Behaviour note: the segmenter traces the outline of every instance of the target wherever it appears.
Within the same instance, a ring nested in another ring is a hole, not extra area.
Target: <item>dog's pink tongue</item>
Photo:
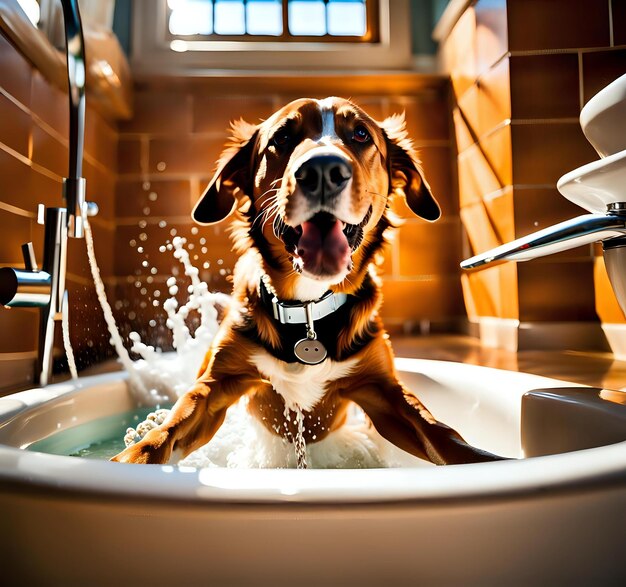
[[[306,270],[316,275],[331,275],[339,273],[347,266],[350,256],[350,247],[346,237],[342,230],[342,223],[337,219],[325,235],[314,222],[308,221],[301,224],[302,234],[298,242],[298,253],[302,260]]]

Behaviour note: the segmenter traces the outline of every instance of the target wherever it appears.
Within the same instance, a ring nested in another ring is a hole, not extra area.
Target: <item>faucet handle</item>
[[[29,271],[34,272],[38,270],[35,254],[32,242],[28,242],[23,244],[21,248],[25,266],[26,270]]]
[[[99,207],[97,203],[93,201],[86,201],[86,213],[87,217],[91,217],[96,216],[99,212]]]

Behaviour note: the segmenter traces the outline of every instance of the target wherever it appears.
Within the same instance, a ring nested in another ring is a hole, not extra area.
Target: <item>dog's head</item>
[[[365,259],[357,253],[376,234],[382,245],[381,221],[386,221],[388,197],[393,192],[401,192],[413,213],[432,222],[440,217],[440,209],[422,175],[419,162],[404,131],[404,116],[394,116],[379,124],[352,102],[338,97],[323,100],[301,99],[288,104],[259,125],[250,125],[242,121],[233,125],[234,136],[220,160],[216,174],[193,210],[193,219],[203,225],[221,221],[233,211],[237,203],[248,223],[249,235],[269,266],[300,277],[308,282],[314,281],[324,288],[341,283],[352,272],[361,270]]]

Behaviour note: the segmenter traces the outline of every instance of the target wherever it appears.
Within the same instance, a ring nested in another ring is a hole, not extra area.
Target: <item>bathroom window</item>
[[[174,41],[223,40],[228,38],[237,40],[258,41],[274,40],[298,42],[309,39],[317,41],[322,40],[356,42],[375,42],[377,38],[377,0],[167,0],[166,34]]]
[[[138,75],[193,74],[235,70],[256,71],[307,71],[408,69],[412,67],[411,38],[411,0],[158,0],[133,0],[131,65]]]

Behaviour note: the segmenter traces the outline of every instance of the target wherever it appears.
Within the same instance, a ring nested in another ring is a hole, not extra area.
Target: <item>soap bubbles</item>
[[[191,281],[187,288],[187,300],[180,304],[176,297],[180,293],[176,276],[172,275],[166,280],[169,296],[161,305],[158,299],[162,296],[161,290],[155,289],[153,293],[152,307],[161,306],[167,315],[166,327],[171,331],[175,356],[168,361],[164,360],[160,351],[153,346],[143,343],[138,333],[133,333],[131,350],[140,355],[141,360],[134,363],[134,371],[141,378],[143,391],[139,389],[134,390],[138,400],[145,405],[153,405],[153,401],[174,401],[191,385],[207,350],[210,346],[219,326],[217,307],[227,307],[230,303],[230,297],[220,293],[210,293],[206,284],[198,278],[199,270],[191,264],[188,252],[185,248],[186,239],[175,237],[172,244],[175,258],[181,263],[185,274]],[[200,323],[192,335],[189,322],[193,314],[199,316]],[[152,317],[147,323],[152,328],[157,327],[157,320]],[[140,294],[144,297],[147,293],[147,288],[142,287]]]

